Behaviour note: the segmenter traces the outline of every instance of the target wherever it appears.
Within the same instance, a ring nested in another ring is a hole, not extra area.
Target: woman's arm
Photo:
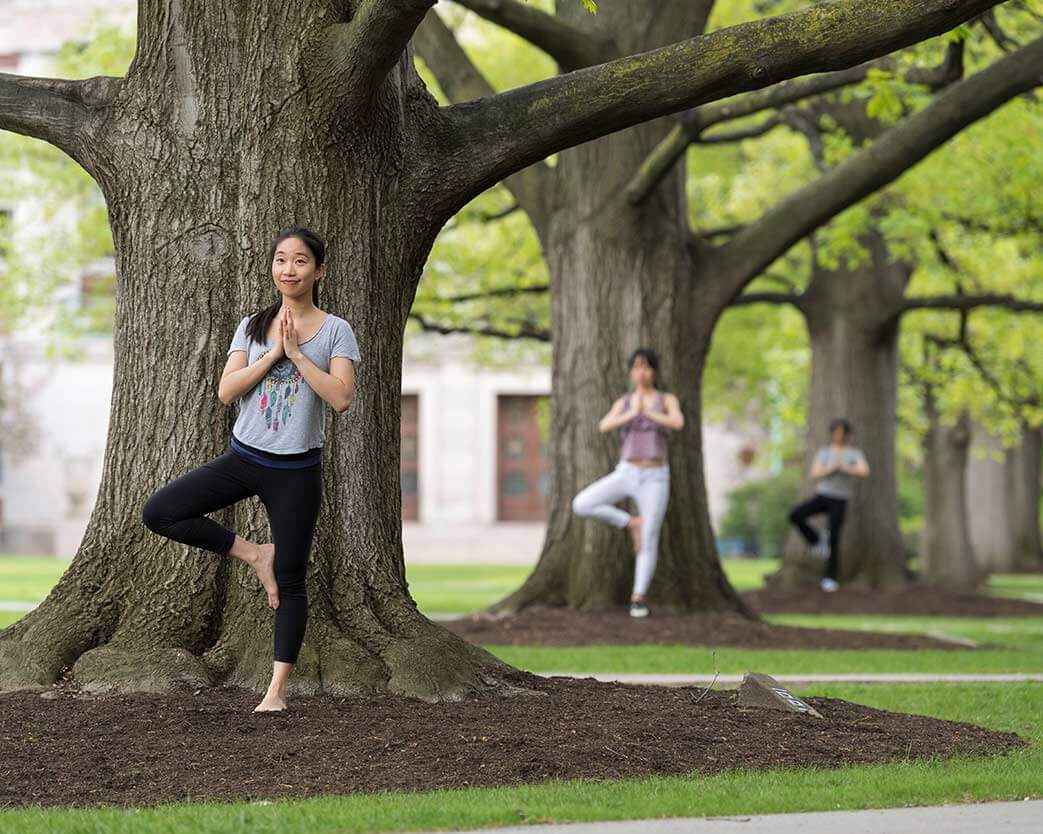
[[[645,415],[654,422],[671,430],[678,431],[684,427],[684,418],[680,408],[679,401],[675,395],[667,394],[664,398],[664,404],[666,409],[665,413],[656,412],[651,410],[644,413]]]
[[[264,377],[275,363],[282,357],[273,351],[266,353],[251,365],[247,365],[248,357],[245,351],[236,350],[229,355],[218,386],[218,398],[225,406],[230,405],[248,391],[252,390]]]
[[[300,371],[305,380],[315,393],[332,406],[337,413],[342,413],[350,406],[354,395],[354,365],[351,359],[339,356],[330,359],[330,373],[324,372],[317,366],[301,351],[294,356],[289,357]]]
[[[638,409],[632,408],[624,415],[623,408],[626,397],[620,397],[615,402],[607,414],[601,420],[598,425],[599,431],[603,433],[615,430],[626,424],[635,418],[640,413]]]

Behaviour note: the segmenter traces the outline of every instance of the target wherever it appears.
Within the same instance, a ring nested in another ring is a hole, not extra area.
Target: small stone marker
[[[742,707],[759,707],[808,714],[818,718],[823,717],[820,713],[804,701],[784,688],[773,678],[762,673],[747,672],[738,690],[738,704]]]

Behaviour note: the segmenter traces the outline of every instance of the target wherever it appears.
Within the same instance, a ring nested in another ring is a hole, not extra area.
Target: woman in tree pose
[[[792,508],[788,517],[790,522],[795,525],[816,556],[826,561],[825,574],[820,581],[822,591],[833,592],[838,590],[839,569],[838,560],[842,530],[848,502],[852,495],[855,478],[867,478],[870,472],[866,457],[861,450],[849,444],[852,426],[844,417],[832,419],[830,426],[831,444],[818,448],[809,475],[817,481],[814,496]],[[808,516],[826,513],[830,527],[820,533],[807,523]]]
[[[680,430],[685,423],[677,397],[659,390],[659,358],[654,350],[639,347],[631,356],[628,362],[632,391],[616,400],[599,424],[601,433],[621,429],[622,443],[620,461],[612,473],[587,486],[573,498],[572,507],[577,515],[595,518],[619,528],[629,528],[637,554],[630,612],[631,617],[645,617],[650,613],[644,598],[656,567],[659,535],[668,502],[670,488],[668,454],[669,432]],[[626,497],[636,501],[638,513],[635,517],[612,505]]]
[[[308,601],[306,582],[307,566],[322,493],[321,453],[324,442],[324,402],[341,414],[352,403],[359,352],[353,330],[345,319],[318,309],[318,284],[325,272],[325,243],[313,230],[293,226],[277,234],[269,255],[273,283],[281,296],[271,306],[241,320],[232,339],[217,395],[225,406],[239,400],[239,412],[225,453],[170,482],[148,498],[142,509],[142,520],[150,530],[176,541],[246,562],[253,567],[275,612],[273,675],[267,692],[255,711],[286,710],[286,683],[298,656],[306,628]],[[269,518],[273,543],[253,543],[204,515],[255,495],[260,497]]]

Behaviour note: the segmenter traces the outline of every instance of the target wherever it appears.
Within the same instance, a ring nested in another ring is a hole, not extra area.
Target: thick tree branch
[[[345,104],[349,109],[366,104],[402,56],[415,30],[436,0],[361,0],[356,13],[350,22],[336,25],[330,30],[330,51],[334,62],[336,81]]]
[[[511,323],[517,325],[518,331],[509,331],[494,327],[482,325],[450,325],[437,323],[416,312],[409,312],[409,318],[417,322],[424,331],[445,334],[463,334],[478,335],[511,340],[530,339],[550,343],[551,335],[549,330],[536,327],[526,322]]]
[[[97,77],[81,80],[70,80],[29,77],[0,73],[0,129],[6,130],[46,141],[63,151],[90,171],[86,161],[89,154],[84,139],[83,130],[91,111],[108,105],[120,80],[112,77]]]
[[[504,92],[488,100],[459,104],[447,109],[446,116],[453,129],[456,147],[450,147],[452,172],[445,207],[449,212],[501,179],[553,153],[648,120],[781,81],[792,76],[846,68],[941,33],[997,4],[998,0],[828,0],[793,13],[746,23]]]
[[[885,132],[874,142],[779,203],[717,250],[715,271],[722,276],[719,301],[721,310],[760,272],[796,242],[847,208],[891,182],[969,125],[988,115],[1012,98],[1043,83],[1043,38],[1039,38],[1017,52],[1000,59],[987,69],[948,88],[922,110]]]
[[[460,46],[453,33],[435,11],[430,11],[415,32],[413,43],[417,53],[435,75],[444,94],[454,103],[494,97],[496,92]],[[552,179],[553,171],[541,161],[503,180],[505,185],[528,216],[539,234],[544,227],[546,216],[547,183]]]
[[[480,16],[520,36],[552,57],[563,70],[567,71],[602,62],[609,58],[609,44],[601,41],[592,33],[554,15],[546,13],[516,0],[453,0],[458,4],[474,12]]]

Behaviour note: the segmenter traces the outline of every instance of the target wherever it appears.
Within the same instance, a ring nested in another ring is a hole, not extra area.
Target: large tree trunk
[[[976,556],[982,569],[990,572],[1005,573],[1038,566],[1040,562],[1039,499],[1040,489],[1040,429],[1023,428],[1021,444],[1009,449],[983,426],[977,423],[974,434],[974,448],[968,462],[968,510],[970,530]]]
[[[1041,541],[1040,519],[1041,461],[1043,457],[1043,426],[1032,428],[1023,424],[1020,444],[1008,458],[1011,494],[1011,510],[1014,570],[1038,569],[1043,561],[1043,545]]]
[[[881,233],[870,231],[860,240],[869,253],[869,260],[854,268],[830,270],[816,260],[813,277],[800,305],[808,325],[812,352],[812,373],[802,494],[810,493],[814,485],[808,474],[815,450],[829,442],[829,422],[836,417],[846,417],[855,429],[850,442],[865,453],[872,473],[868,479],[858,482],[847,510],[839,557],[841,581],[855,581],[877,588],[896,588],[908,583],[903,542],[899,527],[895,434],[897,418],[898,311],[911,271],[909,265],[892,260]],[[805,541],[793,530],[786,545],[783,567],[775,580],[791,587],[819,577],[822,564],[808,559]]]
[[[98,689],[159,690],[178,681],[200,686],[222,682],[263,690],[271,674],[273,616],[249,567],[154,535],[142,523],[142,502],[163,484],[223,452],[235,414],[217,401],[216,388],[232,332],[240,316],[275,301],[267,249],[274,232],[295,222],[314,227],[330,240],[328,277],[320,285],[320,305],[351,321],[363,352],[353,406],[329,422],[323,459],[324,495],[309,567],[310,621],[291,691],[345,693],[383,690],[428,699],[447,699],[500,682],[507,667],[419,615],[405,585],[399,509],[399,409],[403,326],[419,274],[441,220],[425,215],[424,196],[402,186],[415,149],[402,126],[429,120],[435,107],[405,54],[364,118],[345,125],[335,89],[300,76],[312,45],[297,37],[272,38],[272,33],[318,32],[335,11],[317,3],[268,5],[266,14],[234,12],[228,5],[171,1],[141,4],[138,55],[111,108],[95,113],[86,135],[98,141],[80,153],[106,196],[117,256],[114,384],[103,474],[95,509],[73,563],[43,604],[0,634],[0,689],[48,685],[70,666],[76,681]],[[254,497],[218,517],[246,538],[269,542],[266,517]]]
[[[700,256],[688,229],[684,166],[678,164],[645,205],[631,207],[623,193],[631,175],[673,125],[662,119],[561,153],[553,172],[553,205],[548,206],[545,223],[536,223],[552,278],[552,428],[548,458],[551,467],[550,514],[546,539],[536,568],[521,588],[493,608],[508,613],[535,604],[566,605],[581,609],[601,608],[627,601],[632,586],[634,559],[628,533],[572,514],[571,499],[586,485],[612,471],[619,457],[619,437],[599,435],[597,422],[629,385],[625,361],[637,346],[651,346],[661,354],[664,387],[678,395],[687,424],[671,442],[671,496],[648,600],[660,610],[746,610],[724,574],[716,554],[704,480],[701,427],[701,378],[716,314],[700,308],[700,280],[714,277],[700,273]],[[644,51],[701,32],[709,4],[655,3],[644,0],[599,8],[596,27],[614,38],[621,53]],[[579,3],[559,3],[559,17],[585,15]]]
[[[929,421],[929,428],[923,440],[925,501],[923,537],[924,575],[929,584],[951,589],[972,589],[979,583],[982,575],[974,557],[967,524],[966,469],[971,430],[970,417],[964,411],[953,426],[945,425],[940,421],[932,395],[928,392],[926,398],[926,414]]]

